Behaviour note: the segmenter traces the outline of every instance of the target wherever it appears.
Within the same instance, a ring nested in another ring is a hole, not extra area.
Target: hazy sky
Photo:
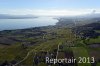
[[[40,15],[77,15],[90,13],[94,10],[96,10],[96,12],[100,12],[100,0],[0,0],[0,14],[15,14],[17,15],[21,14],[25,14]]]

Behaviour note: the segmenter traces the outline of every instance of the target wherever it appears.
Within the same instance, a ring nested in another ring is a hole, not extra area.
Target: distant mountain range
[[[0,19],[25,19],[32,18],[36,18],[38,16],[30,15],[14,15],[4,14],[0,14]]]

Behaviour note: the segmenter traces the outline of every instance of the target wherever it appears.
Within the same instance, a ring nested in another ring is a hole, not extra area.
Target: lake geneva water
[[[39,18],[27,19],[0,19],[0,31],[3,30],[8,30],[17,29],[21,29],[33,27],[38,27],[43,26],[54,25],[59,21],[55,19],[52,18],[54,17],[37,17]]]

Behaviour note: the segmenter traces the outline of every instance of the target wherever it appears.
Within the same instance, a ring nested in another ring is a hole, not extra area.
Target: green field
[[[64,27],[62,28],[54,27],[50,28],[47,28],[35,29],[37,30],[32,29],[27,31],[27,30],[20,33],[20,31],[17,35],[16,32],[18,31],[8,31],[6,34],[6,32],[1,35],[4,37],[9,38],[13,38],[17,40],[21,40],[21,42],[19,41],[14,44],[7,45],[3,44],[0,44],[0,64],[5,63],[5,62],[8,63],[12,63],[12,65],[21,66],[21,65],[26,66],[30,66],[35,65],[35,63],[34,58],[39,57],[39,64],[38,62],[37,66],[48,66],[48,64],[46,64],[44,60],[45,60],[45,55],[46,57],[47,53],[52,54],[55,56],[52,58],[56,58],[58,47],[59,44],[59,49],[57,58],[69,58],[73,57],[77,59],[76,63],[71,65],[72,64],[65,64],[65,63],[61,65],[76,66],[90,66],[93,64],[89,63],[78,63],[79,59],[79,57],[87,57],[85,58],[89,57],[91,58],[92,56],[96,57],[96,60],[94,60],[98,63],[95,63],[99,66],[99,64],[100,64],[98,60],[99,60],[99,58],[100,52],[99,54],[100,48],[93,48],[90,46],[91,44],[100,43],[100,36],[99,36],[96,38],[91,38],[87,39],[87,38],[85,39],[77,38],[75,34],[72,31],[72,29]],[[60,64],[51,64],[51,66],[57,66]]]

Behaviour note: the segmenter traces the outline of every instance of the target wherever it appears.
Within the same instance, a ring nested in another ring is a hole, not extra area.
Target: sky
[[[20,15],[28,15],[26,14],[33,15],[53,15],[51,16],[55,15],[57,16],[59,15],[63,15],[61,16],[65,15],[69,15],[67,16],[74,15],[78,15],[92,13],[95,9],[96,13],[100,13],[100,0],[0,0],[0,14],[5,14]]]

